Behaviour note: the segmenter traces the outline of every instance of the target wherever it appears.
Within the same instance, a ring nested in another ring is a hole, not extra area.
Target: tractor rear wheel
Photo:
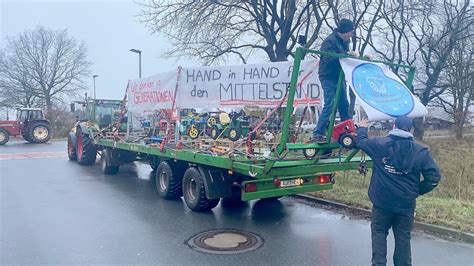
[[[355,138],[354,136],[350,134],[344,133],[339,138],[339,142],[342,147],[347,149],[351,149],[355,148]]]
[[[183,178],[182,189],[183,194],[185,203],[191,210],[199,212],[203,212],[208,211],[212,209],[218,205],[220,198],[214,199],[208,199],[206,195],[204,180],[201,174],[198,169],[193,167],[189,167],[186,171]]]
[[[185,168],[178,164],[168,161],[162,161],[159,165],[156,171],[156,186],[158,193],[162,198],[169,199],[176,199],[182,197],[182,183],[183,173]]]
[[[6,144],[9,140],[9,133],[4,129],[0,128],[0,145],[2,145]]]
[[[43,122],[39,121],[41,122],[33,122],[28,126],[26,134],[28,137],[24,139],[32,143],[43,143],[48,142],[51,136],[50,131],[50,125],[47,123]]]
[[[221,131],[215,124],[211,129],[210,136],[212,139],[217,140],[221,133]]]
[[[76,132],[77,141],[76,144],[76,154],[78,163],[82,165],[91,165],[95,163],[96,159],[96,149],[89,134],[83,133],[79,126]]]
[[[240,139],[241,135],[241,131],[239,127],[234,128],[233,127],[229,129],[228,135],[228,139],[232,141],[236,141]]]
[[[77,159],[76,151],[76,147],[74,143],[70,134],[68,135],[67,146],[67,151],[69,160],[74,161],[78,160]]]

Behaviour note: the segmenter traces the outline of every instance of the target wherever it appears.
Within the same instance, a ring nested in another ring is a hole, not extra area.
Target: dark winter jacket
[[[422,195],[432,190],[437,185],[441,178],[439,170],[428,149],[414,142],[411,133],[398,129],[391,130],[387,137],[369,139],[366,126],[357,128],[357,146],[372,158],[373,167],[372,176],[369,188],[369,197],[373,204],[378,207],[402,214],[412,214],[415,209],[417,196]],[[420,180],[420,174],[423,175],[423,181]]]
[[[319,71],[319,76],[320,80],[331,80],[337,83],[341,67],[339,62],[339,58],[332,56],[321,56]],[[340,54],[346,54],[349,50],[349,43],[344,41],[335,30],[334,32],[327,37],[323,42],[321,46],[320,51],[335,53]]]

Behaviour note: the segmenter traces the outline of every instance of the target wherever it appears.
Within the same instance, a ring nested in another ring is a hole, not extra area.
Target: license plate
[[[282,180],[280,186],[281,187],[285,187],[296,186],[300,185],[300,183],[299,179],[293,179],[291,180]]]

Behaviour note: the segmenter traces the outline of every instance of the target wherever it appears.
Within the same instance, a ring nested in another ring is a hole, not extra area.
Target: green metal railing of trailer
[[[94,144],[104,147],[134,152],[163,159],[185,162],[191,165],[204,166],[225,171],[228,175],[239,174],[246,177],[242,184],[242,200],[248,200],[282,196],[295,194],[329,189],[333,188],[333,182],[326,182],[322,183],[317,180],[319,176],[345,170],[357,170],[359,166],[365,159],[361,157],[357,149],[352,150],[343,155],[333,155],[329,158],[324,158],[324,154],[331,150],[340,148],[339,143],[330,143],[335,120],[339,96],[342,90],[344,75],[342,71],[339,76],[335,100],[330,118],[327,136],[327,143],[288,143],[290,125],[296,88],[301,61],[305,55],[314,54],[339,57],[340,58],[349,56],[328,53],[301,48],[297,48],[292,73],[291,82],[288,93],[281,137],[277,147],[267,159],[250,159],[244,154],[236,156],[222,155],[218,156],[184,148],[178,150],[174,144],[163,149],[144,144],[130,143],[108,139],[95,139]],[[414,77],[415,67],[384,62],[379,62],[395,67],[408,69],[406,85],[410,88]],[[297,154],[297,152],[306,149],[317,149],[316,158],[309,159]],[[274,179],[285,180],[301,180],[287,187],[277,186]],[[252,192],[247,190],[246,186],[253,186]],[[366,159],[370,166],[370,157]]]

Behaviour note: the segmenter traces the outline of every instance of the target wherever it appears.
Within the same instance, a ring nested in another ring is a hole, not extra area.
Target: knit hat
[[[345,33],[349,32],[354,31],[354,24],[351,20],[347,19],[342,19],[339,23],[337,28],[336,29],[337,32],[341,33]]]
[[[395,124],[396,128],[406,131],[410,131],[412,129],[413,125],[413,120],[407,116],[403,115],[405,116],[400,116],[395,119]]]

